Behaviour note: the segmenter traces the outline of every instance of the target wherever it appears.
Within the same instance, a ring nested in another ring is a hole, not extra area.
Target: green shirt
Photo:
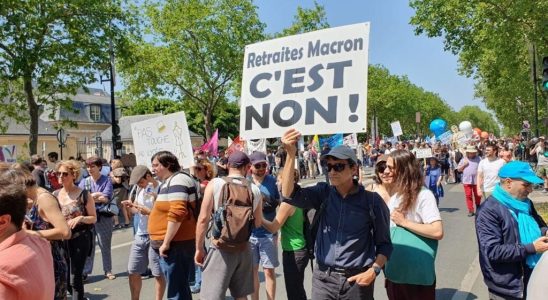
[[[300,208],[296,208],[294,214],[288,217],[281,229],[281,243],[283,251],[295,251],[300,250],[305,248],[306,244],[304,233],[304,219],[303,210]]]

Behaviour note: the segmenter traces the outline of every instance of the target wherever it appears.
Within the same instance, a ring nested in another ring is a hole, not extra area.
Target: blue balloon
[[[437,137],[442,134],[446,131],[446,126],[447,124],[445,120],[441,119],[436,119],[431,122],[429,127],[432,133],[434,133],[436,137]]]

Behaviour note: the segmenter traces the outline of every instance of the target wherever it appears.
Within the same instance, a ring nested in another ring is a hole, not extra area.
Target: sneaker
[[[472,217],[476,214],[473,212],[469,212],[467,216],[470,217]]]
[[[200,293],[200,288],[202,287],[194,285],[189,287],[191,288],[190,289],[192,294],[196,294]]]

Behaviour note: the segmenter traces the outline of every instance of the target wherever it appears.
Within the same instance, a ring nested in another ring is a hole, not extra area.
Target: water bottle
[[[146,188],[145,189],[144,199],[143,199],[145,203],[154,201],[154,196],[155,198],[154,192],[154,188],[153,183],[148,183]]]

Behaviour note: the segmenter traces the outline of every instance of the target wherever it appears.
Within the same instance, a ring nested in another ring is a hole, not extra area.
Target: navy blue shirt
[[[273,221],[276,215],[276,208],[280,202],[280,195],[276,183],[276,179],[271,175],[267,174],[261,183],[256,185],[262,193],[263,199],[263,215],[266,220]],[[271,237],[274,235],[268,231],[263,227],[253,229],[252,236],[257,237]],[[253,182],[253,181],[250,177],[250,181]]]
[[[333,267],[352,269],[371,266],[375,260],[377,254],[381,254],[389,258],[392,251],[392,246],[389,229],[390,221],[388,208],[380,196],[376,193],[367,191],[361,186],[354,192],[343,198],[333,186],[321,182],[311,187],[301,188],[296,185],[291,199],[284,199],[290,204],[302,208],[308,209],[312,208],[319,209],[322,202],[326,201],[325,210],[320,220],[315,247],[315,254],[318,264]],[[370,215],[370,204],[375,217],[373,221]]]

